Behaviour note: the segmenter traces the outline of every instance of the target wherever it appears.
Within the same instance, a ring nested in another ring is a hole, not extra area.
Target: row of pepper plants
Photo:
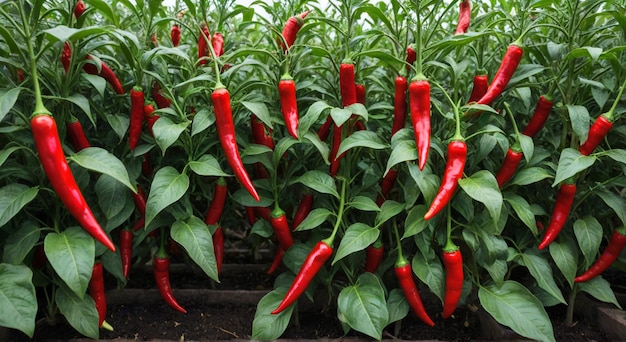
[[[231,1],[179,0],[172,6],[149,0],[19,0],[0,3],[0,48],[3,86],[0,92],[0,226],[0,326],[15,328],[32,337],[38,318],[54,324],[61,314],[80,333],[95,339],[107,324],[103,277],[114,277],[123,288],[133,265],[153,264],[156,285],[167,303],[182,314],[186,310],[174,298],[169,281],[169,246],[173,243],[212,279],[218,282],[224,255],[224,227],[248,226],[248,248],[272,247],[276,254],[270,272],[279,272],[272,290],[258,304],[252,338],[277,339],[297,313],[297,300],[311,300],[326,291],[344,331],[355,330],[379,340],[386,326],[415,314],[427,327],[442,324],[460,305],[479,304],[500,323],[531,339],[555,340],[545,307],[566,303],[571,324],[575,297],[581,292],[619,306],[609,283],[600,274],[619,258],[626,239],[625,166],[626,162],[623,90],[626,82],[626,7],[623,1],[393,1],[332,0],[323,7],[311,1],[256,2],[246,8]],[[441,300],[442,312],[426,311],[420,298],[427,292]]]

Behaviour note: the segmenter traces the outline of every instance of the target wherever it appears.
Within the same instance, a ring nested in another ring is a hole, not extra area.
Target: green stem
[[[397,241],[398,254],[397,259],[395,265],[398,266],[402,266],[407,264],[408,262],[404,256],[401,244],[401,240],[398,229],[397,224],[396,225],[394,220],[393,229],[394,235]]]
[[[416,16],[416,62],[415,60],[416,75],[414,79],[418,77],[423,77],[423,68],[422,64],[423,60],[423,53],[422,30],[422,25],[420,5],[420,1],[417,1]]]
[[[504,102],[505,112],[506,110],[507,115],[511,120],[514,130],[516,139],[516,143],[520,143],[520,134],[518,127],[516,123],[515,118],[509,105],[507,102]]]
[[[342,185],[341,189],[339,206],[337,214],[337,218],[331,234],[328,238],[323,240],[323,242],[332,247],[333,245],[334,239],[339,228],[341,224],[343,217],[345,205],[346,191],[346,184],[347,182],[345,178],[342,178]]]
[[[613,115],[616,109],[618,104],[620,101],[623,94],[624,90],[626,87],[626,78],[624,82],[622,85],[619,90],[615,100],[611,107],[609,111],[604,114],[603,114],[609,121],[613,121]]]
[[[458,250],[458,246],[454,244],[454,243],[451,238],[452,228],[451,206],[449,204],[447,207],[447,217],[446,238],[446,242],[444,248],[443,247],[444,252],[453,252],[457,250]]]
[[[27,18],[23,8],[24,6],[23,1],[20,1],[19,11],[24,29],[24,34],[29,56],[31,71],[31,76],[33,81],[33,85],[35,94],[35,108],[32,116],[43,115],[41,114],[51,115],[50,111],[44,106],[42,98],[41,90],[38,78],[37,68],[36,61],[36,56],[34,52],[34,49],[31,38],[30,26],[27,22]]]

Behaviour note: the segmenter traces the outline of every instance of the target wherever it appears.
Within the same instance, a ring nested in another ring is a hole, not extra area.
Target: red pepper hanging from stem
[[[213,198],[209,206],[205,220],[206,225],[214,225],[218,224],[223,212],[228,191],[227,184],[223,177],[220,177],[215,184],[215,188]],[[224,256],[224,235],[222,227],[218,227],[213,234],[213,243],[218,275],[220,274]]]
[[[284,52],[285,51],[292,46],[295,41],[297,34],[302,26],[304,22],[305,17],[310,13],[310,11],[306,11],[302,13],[302,14],[290,17],[284,27],[282,32],[282,36],[284,40],[280,44]]]
[[[575,197],[576,191],[576,183],[565,183],[561,184],[557,193],[555,204],[548,227],[546,228],[546,232],[542,241],[537,248],[541,250],[548,246],[551,242],[555,240],[568,219],[569,213]]]
[[[180,312],[187,313],[187,311],[178,303],[173,295],[170,282],[169,267],[170,260],[164,247],[163,237],[162,239],[161,246],[155,255],[153,261],[153,271],[157,287],[164,301],[171,307]]]
[[[106,317],[107,307],[105,293],[103,273],[103,266],[101,262],[97,260],[94,264],[90,281],[89,282],[89,294],[94,300],[96,308],[98,312],[99,320],[98,324],[101,328]]]
[[[459,4],[459,15],[456,29],[454,34],[457,35],[466,33],[469,27],[471,18],[471,5],[469,0],[461,0]]]
[[[430,146],[430,136],[431,132],[430,117],[430,85],[427,79],[415,77],[412,81],[409,87],[410,107],[411,116],[416,142],[417,149],[418,153],[419,169],[423,170],[427,162]]]
[[[374,243],[367,247],[366,252],[366,257],[365,272],[375,273],[379,266],[382,261],[384,252],[384,245],[382,240],[382,236],[379,234],[378,238]]]
[[[532,116],[526,127],[521,133],[532,138],[536,135],[536,134],[543,126],[547,119],[553,106],[553,102],[551,98],[547,95],[541,95],[537,103],[536,107]]]
[[[223,55],[224,53],[224,37],[221,33],[217,32],[215,32],[211,40],[213,49],[215,53],[215,57],[219,57]]]
[[[77,152],[82,150],[91,146],[85,134],[82,124],[75,118],[73,117],[66,123],[67,135],[72,145]]]
[[[92,63],[85,63],[83,66],[83,70],[89,74],[98,75],[105,79],[109,83],[116,93],[121,95],[125,93],[123,88],[117,76],[109,66],[102,60],[100,70],[98,73],[98,68]],[[92,60],[96,58],[91,55],[86,55],[85,59]]]
[[[286,213],[276,204],[274,209],[271,214],[270,223],[274,231],[274,233],[278,241],[280,248],[286,251],[292,246],[294,242],[289,225],[287,220]]]
[[[518,42],[513,42],[508,48],[501,62],[500,66],[486,92],[477,102],[479,104],[489,105],[502,93],[512,77],[523,55],[523,50]]]
[[[211,39],[211,35],[207,26],[206,23],[202,23],[198,39],[197,46],[197,53],[199,61],[198,64],[203,65],[207,63],[206,56],[208,56],[208,43]]]
[[[292,227],[295,230],[304,220],[310,212],[313,205],[313,194],[310,192],[306,192],[302,198],[299,205],[293,218]]]
[[[171,29],[170,36],[172,42],[172,46],[175,47],[176,47],[179,45],[181,37],[181,30],[178,24],[174,24]]]
[[[463,261],[461,252],[459,247],[452,242],[451,235],[451,211],[448,206],[447,233],[446,244],[443,249],[442,257],[446,273],[445,284],[445,290],[442,319],[450,317],[458,305],[462,293],[464,277],[463,268]]]
[[[608,244],[596,262],[585,272],[574,279],[575,282],[585,282],[590,280],[599,275],[611,266],[618,258],[626,245],[626,235],[616,229],[613,233]]]
[[[144,102],[145,104],[144,96],[144,92],[140,86],[135,86],[130,92],[131,109],[130,118],[129,137],[129,141],[130,151],[134,150],[139,141],[144,120]]]
[[[289,74],[284,74],[278,84],[279,95],[282,113],[285,124],[289,133],[293,138],[298,139],[298,131],[297,133],[299,117],[296,96],[296,89],[295,82]]]
[[[487,72],[480,72],[474,76],[473,81],[473,86],[468,103],[474,102],[479,100],[486,93],[489,86],[488,77]]]
[[[356,94],[355,81],[354,64],[349,61],[345,61],[340,64],[339,75],[340,89],[343,107],[346,107],[357,102]],[[331,165],[330,170],[331,176],[335,176],[339,169],[341,156],[337,155],[343,136],[343,125],[339,126],[335,124],[333,127],[333,137],[330,156]]]

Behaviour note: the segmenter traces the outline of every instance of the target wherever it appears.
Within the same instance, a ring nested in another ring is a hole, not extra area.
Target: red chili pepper
[[[311,211],[313,204],[313,194],[310,192],[306,192],[302,198],[299,205],[293,218],[292,226],[294,230],[301,224]]]
[[[406,97],[408,86],[407,80],[403,75],[399,75],[395,78],[394,87],[394,110],[393,123],[392,127],[391,136],[392,136],[401,129],[404,128],[406,119],[407,110],[407,106]]]
[[[24,81],[24,74],[22,69],[20,68],[18,68],[17,71],[17,79],[18,83],[20,83]]]
[[[430,136],[431,132],[430,115],[430,85],[428,80],[422,79],[412,81],[409,87],[410,106],[411,118],[415,136],[419,162],[418,166],[420,170],[423,170],[427,162],[430,146]]]
[[[256,217],[254,207],[246,206],[245,205],[246,216],[249,224],[252,226],[256,223]]]
[[[457,25],[455,32],[455,35],[462,34],[466,33],[468,29],[470,24],[471,14],[471,6],[469,0],[462,0],[459,4],[459,15]]]
[[[85,11],[85,4],[83,0],[78,0],[75,5],[73,12],[74,15],[76,19],[80,18]]]
[[[91,146],[85,134],[82,124],[77,119],[73,118],[68,122],[66,123],[67,135],[72,145],[77,152],[82,150]]]
[[[289,133],[293,138],[298,139],[298,131],[297,133],[299,116],[296,98],[296,87],[293,79],[289,74],[284,74],[279,82],[278,86],[281,109],[286,126]]]
[[[211,38],[211,35],[206,24],[202,22],[200,32],[197,44],[199,64],[203,65],[207,63],[207,61],[204,57],[208,56],[208,42]]]
[[[473,79],[473,86],[468,103],[471,103],[479,100],[486,93],[489,86],[488,77],[487,73],[480,73],[475,75]]]
[[[125,94],[124,90],[117,76],[104,61],[101,61],[100,73],[97,68],[94,64],[90,63],[85,63],[83,66],[83,70],[89,74],[98,75],[104,78],[112,87],[117,94]],[[96,60],[92,55],[87,55],[85,58],[89,60]]]
[[[424,216],[424,220],[429,220],[441,211],[450,201],[458,185],[458,181],[463,175],[467,153],[467,148],[465,142],[460,140],[453,140],[448,145],[448,158],[442,181],[439,189],[429,209]]]
[[[613,124],[608,118],[601,114],[594,122],[590,128],[589,131],[587,140],[581,145],[580,144],[579,150],[581,154],[587,156],[592,153],[612,128]]]
[[[245,169],[241,159],[237,144],[230,100],[230,95],[227,89],[218,86],[212,93],[212,100],[215,114],[218,136],[228,162],[236,177],[239,181],[253,197],[257,201],[261,200]]]
[[[553,101],[549,97],[545,95],[541,95],[537,103],[536,107],[532,116],[526,127],[521,133],[530,137],[534,137],[538,131],[542,128],[548,117],[551,111],[553,105]]]
[[[215,184],[213,199],[210,204],[206,215],[205,222],[208,225],[214,225],[218,223],[222,215],[228,193],[228,189],[227,184],[223,177],[219,177]]]
[[[343,108],[358,102],[357,101],[355,83],[354,64],[346,62],[341,62],[339,72],[340,90]],[[331,176],[335,176],[339,169],[341,156],[336,156],[342,141],[343,125],[339,126],[333,124],[333,137],[330,158],[331,163],[330,172]]]
[[[158,109],[166,108],[170,107],[171,103],[171,100],[163,96],[161,88],[158,82],[154,81],[153,80],[152,87],[152,91],[151,93],[152,97],[157,105]]]
[[[154,137],[153,131],[153,127],[157,120],[160,119],[160,115],[154,114],[155,110],[154,106],[151,105],[153,104],[145,104],[143,108],[143,114],[145,119],[149,134]]]
[[[381,190],[377,197],[376,203],[380,208],[385,200],[389,192],[395,183],[397,177],[398,171],[395,169],[390,169],[387,173],[383,178],[381,182]]]
[[[49,115],[41,114],[32,117],[30,122],[34,140],[42,166],[53,188],[58,195],[62,202],[85,230],[96,239],[112,251],[115,251],[115,246],[95,218],[78,185],[66,160],[59,137],[56,123],[53,117]]]
[[[444,303],[442,317],[445,319],[452,315],[458,305],[462,291],[464,278],[462,254],[458,246],[449,241],[443,251],[442,257],[446,273]]]
[[[594,278],[602,273],[615,262],[620,255],[626,245],[626,236],[617,230],[615,230],[612,235],[608,244],[603,252],[596,262],[586,271],[582,274],[574,279],[575,282],[585,282]]]
[[[402,256],[399,256],[399,260],[395,265],[394,270],[399,282],[401,288],[409,305],[417,316],[425,323],[430,326],[434,326],[434,323],[426,311],[421,300],[416,284],[413,278],[413,274],[410,263]]]
[[[89,294],[94,300],[96,308],[98,312],[99,319],[98,326],[101,327],[106,317],[107,307],[104,284],[103,271],[103,266],[101,262],[97,260],[94,264],[91,277],[88,288],[89,288]]]
[[[294,242],[289,225],[287,219],[286,214],[283,210],[277,207],[271,212],[270,223],[274,231],[274,233],[278,241],[280,247],[286,251],[292,246]]]
[[[523,152],[509,147],[504,160],[501,166],[496,175],[496,179],[499,187],[500,188],[510,180],[514,174],[517,168],[523,157]]]
[[[333,121],[331,116],[329,115],[326,120],[319,129],[317,133],[321,141],[325,141],[327,138],[330,132],[330,130],[333,125]]]
[[[254,207],[254,210],[257,215],[258,216],[269,222],[271,221],[271,213],[272,213],[270,209],[266,207]]]
[[[134,235],[132,231],[136,231],[140,229],[144,226],[144,220],[140,219],[134,226],[132,229],[123,228],[119,232],[119,240],[120,256],[122,264],[122,268],[124,277],[127,278],[130,270],[132,258],[132,251]]]
[[[379,266],[382,261],[384,253],[384,245],[380,236],[375,243],[367,247],[366,252],[366,257],[365,272],[375,273]]]
[[[366,99],[366,89],[364,85],[365,84],[356,83],[358,84],[355,84],[356,99],[357,103],[359,103],[365,105]]]
[[[224,235],[222,227],[218,227],[213,234],[212,237],[213,244],[217,270],[218,275],[221,274],[221,270],[223,262],[224,256]]]
[[[271,135],[271,131],[267,129],[265,125],[256,115],[252,114],[251,117],[251,127],[253,138],[254,143],[266,146],[273,150],[275,146]]]
[[[285,51],[292,46],[295,41],[297,34],[304,23],[304,19],[311,11],[306,11],[299,15],[293,16],[289,18],[283,29],[282,34],[284,40],[280,44],[284,52]]]
[[[285,253],[284,249],[283,249],[279,246],[278,246],[275,253],[273,260],[271,265],[267,272],[268,276],[272,274],[277,270],[281,263]]]
[[[69,69],[72,55],[72,50],[71,46],[69,42],[65,42],[63,48],[61,55],[61,62],[66,74],[67,74]]]
[[[137,183],[137,193],[130,192],[136,207],[140,213],[143,219],[144,215],[145,217],[146,205],[147,197],[141,186]]]
[[[539,245],[538,249],[541,250],[548,246],[551,242],[555,240],[568,219],[569,213],[575,197],[576,191],[576,184],[564,183],[560,185],[557,195],[554,208],[546,232],[542,241]]]
[[[130,150],[134,150],[140,138],[142,128],[144,120],[144,106],[145,102],[144,97],[144,92],[140,86],[135,86],[130,92],[131,110],[130,119],[129,138],[129,142]]]
[[[222,34],[218,32],[215,32],[211,40],[213,49],[216,55],[216,57],[221,57],[224,53],[224,38]]]
[[[333,248],[324,241],[319,241],[307,256],[293,282],[279,306],[270,314],[278,314],[291,305],[302,295],[312,280],[327,260],[329,259],[333,252]]]
[[[484,104],[489,105],[502,93],[512,77],[523,55],[523,49],[515,43],[508,46],[508,48],[501,62],[500,66],[486,92],[477,102],[479,104]]]
[[[162,246],[154,257],[153,262],[153,271],[157,287],[162,297],[166,303],[176,310],[183,313],[188,313],[176,300],[173,295],[170,282],[169,269],[170,258]]]
[[[407,63],[406,67],[407,71],[410,71],[411,70],[411,66],[415,63],[417,55],[415,49],[414,49],[412,44],[408,46],[406,50],[406,63]]]
[[[176,24],[174,24],[171,29],[170,36],[172,42],[172,46],[175,47],[176,47],[179,45],[181,37],[181,31],[180,27]]]

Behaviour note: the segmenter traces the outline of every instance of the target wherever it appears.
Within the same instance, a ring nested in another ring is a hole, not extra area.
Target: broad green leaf
[[[71,102],[80,108],[87,116],[93,122],[92,114],[91,111],[89,101],[85,96],[79,93],[75,93],[66,98],[69,102]]]
[[[519,170],[509,184],[522,186],[535,183],[545,179],[553,177],[553,175],[545,169],[538,167],[530,167]]]
[[[327,209],[323,208],[317,208],[312,210],[302,222],[296,227],[294,227],[295,230],[300,231],[308,230],[316,228],[326,221],[329,216],[333,214],[332,212]]]
[[[542,341],[555,341],[554,334],[551,321],[542,304],[526,287],[514,281],[508,281],[504,282],[500,287],[493,285],[479,287],[478,296],[481,304],[486,311],[499,323],[509,327],[522,336],[532,339]]]
[[[570,287],[573,287],[574,282],[574,277],[576,276],[578,255],[574,241],[571,239],[560,239],[560,240],[552,242],[549,246],[550,255],[561,272],[570,285]]]
[[[2,261],[5,263],[16,265],[23,263],[25,258],[39,240],[40,234],[40,228],[30,221],[23,222],[18,230],[10,234],[6,240],[4,246]]]
[[[471,197],[475,200],[484,204],[489,212],[493,222],[497,222],[499,219],[503,201],[502,195],[499,189],[494,175],[488,171],[483,170],[477,172],[469,177],[461,179],[458,182],[460,187]]]
[[[91,35],[100,35],[105,33],[109,31],[110,27],[99,25],[86,27],[78,29],[69,27],[64,25],[58,25],[54,27],[46,30],[44,32],[55,38],[59,41],[64,42],[70,40],[76,40],[87,37]]]
[[[31,338],[33,337],[35,328],[35,320],[38,309],[38,304],[32,279],[33,275],[32,271],[27,266],[21,265],[13,265],[4,263],[0,263],[0,306],[2,309],[2,314],[0,314],[0,326],[19,330]]]
[[[411,163],[406,163],[407,166],[412,179],[413,179],[420,191],[424,196],[428,204],[434,199],[438,190],[440,181],[439,176],[432,174],[429,166],[427,164],[423,171],[420,171],[418,165]]]
[[[522,263],[528,269],[530,273],[537,282],[539,286],[562,303],[566,304],[565,300],[560,290],[555,282],[551,267],[546,258],[538,255],[528,253],[524,253],[520,255]]]
[[[375,275],[365,272],[359,277],[355,285],[346,287],[340,292],[337,301],[337,315],[340,321],[345,323],[353,329],[379,340],[382,338],[382,332],[388,321],[389,317],[383,289],[379,280]]]
[[[22,89],[25,89],[21,87],[16,87],[10,89],[6,91],[0,91],[0,123],[12,108],[16,102]]]
[[[315,146],[317,150],[318,150],[326,165],[330,164],[329,159],[328,161],[330,150],[328,144],[325,143],[320,140],[317,134],[310,132],[306,132],[303,137],[303,140],[309,142]]]
[[[598,188],[596,193],[615,213],[619,217],[622,222],[622,224],[626,225],[626,198],[617,194],[611,192],[604,188]]]
[[[598,276],[585,282],[579,283],[580,290],[585,292],[591,295],[595,298],[599,300],[604,302],[613,304],[617,307],[621,309],[622,308],[617,300],[609,282],[605,280],[602,276]]]
[[[85,293],[92,274],[95,254],[95,243],[92,237],[79,227],[71,227],[60,233],[48,233],[44,241],[44,250],[50,264],[58,275],[77,296],[82,298]]]
[[[561,153],[557,169],[553,187],[559,184],[563,181],[574,176],[580,172],[585,170],[593,165],[596,159],[595,157],[589,156],[583,156],[578,150],[570,148],[564,148]]]
[[[345,152],[353,148],[358,147],[364,147],[372,149],[382,149],[389,148],[389,145],[387,144],[379,137],[374,132],[362,130],[363,131],[357,131],[353,133],[342,141],[338,151],[336,155],[340,155]]]
[[[175,123],[166,117],[162,117],[156,121],[153,127],[153,131],[156,143],[160,148],[162,152],[162,155],[165,155],[166,150],[179,139],[180,134],[188,127],[189,123],[190,122],[186,121],[181,123]]]
[[[252,339],[259,340],[273,340],[277,339],[283,334],[287,327],[294,309],[295,305],[290,306],[278,314],[271,314],[271,312],[279,306],[286,293],[286,288],[278,288],[265,295],[258,303],[254,319],[252,323]]]
[[[179,220],[172,225],[171,232],[172,238],[182,246],[193,261],[204,271],[206,275],[217,282],[219,282],[217,267],[212,239],[212,236],[206,224],[199,218],[192,216],[185,221]]]
[[[394,322],[401,320],[408,315],[410,308],[408,303],[405,298],[403,291],[399,288],[395,288],[389,293],[389,297],[387,301],[387,309],[389,313],[389,318],[386,326]]]
[[[60,311],[67,320],[70,325],[80,333],[85,336],[95,339],[99,339],[99,317],[96,309],[94,300],[89,296],[80,297],[61,286],[61,287],[56,290],[55,301]]]
[[[333,107],[329,105],[323,101],[317,101],[310,105],[307,111],[304,115],[300,117],[298,131],[299,136],[303,136],[303,132],[308,132],[315,122],[317,122],[321,114],[326,110]]]
[[[586,107],[578,105],[566,105],[569,115],[571,123],[573,129],[575,134],[579,137],[579,140],[582,144],[587,138],[589,130],[590,115]]]
[[[25,206],[37,197],[39,189],[38,187],[29,188],[28,186],[16,183],[7,185],[0,189],[0,228],[8,222]]]
[[[505,276],[507,275],[508,270],[508,266],[506,260],[499,259],[495,259],[492,263],[483,263],[487,260],[479,261],[478,262],[489,274],[496,285],[496,286],[500,286],[503,284]]]
[[[106,219],[109,220],[119,215],[127,204],[128,194],[128,189],[122,184],[106,174],[100,176],[96,182],[95,189],[99,206],[105,215]]]
[[[535,217],[530,204],[521,196],[509,193],[505,193],[504,199],[511,205],[518,217],[532,232],[534,236],[537,236],[538,234]]]
[[[276,143],[274,150],[273,157],[272,161],[275,168],[277,168],[282,159],[284,154],[295,144],[299,143],[299,141],[290,136],[286,136]]]
[[[337,191],[335,183],[332,177],[328,174],[321,171],[315,170],[310,170],[303,175],[292,181],[291,184],[296,183],[301,183],[306,186],[313,190],[323,193],[329,194],[334,196],[338,199],[340,197]]]
[[[170,166],[165,166],[157,171],[152,182],[146,207],[145,222],[145,226],[148,227],[150,223],[163,209],[177,201],[186,193],[189,186],[189,178],[184,174],[180,174],[177,170]]]
[[[584,217],[584,218],[576,220],[573,225],[574,233],[578,242],[578,245],[584,256],[586,265],[591,265],[595,259],[603,236],[603,230],[601,225],[595,217],[589,216]]]
[[[364,249],[376,241],[380,233],[380,229],[371,227],[363,223],[354,223],[348,227],[341,241],[334,258],[332,265],[346,256],[353,253]]]
[[[336,126],[342,126],[345,122],[349,120],[352,115],[353,114],[351,109],[347,108],[338,108],[336,107],[331,109],[330,114]]]
[[[119,250],[113,252],[107,249],[100,257],[102,263],[105,270],[111,273],[121,284],[126,284],[127,280],[123,273],[122,266],[122,262]]]
[[[363,211],[380,211],[381,209],[371,198],[364,196],[355,196],[348,204],[349,206]]]
[[[205,154],[197,160],[189,162],[188,166],[195,173],[202,176],[217,176],[215,177],[224,176],[231,176],[222,170],[218,161],[214,156],[209,154]]]
[[[7,148],[3,149],[5,150],[0,150],[0,165],[1,167],[4,163],[12,153],[20,149],[19,147],[11,147]]]
[[[530,162],[531,159],[534,153],[534,146],[533,139],[530,137],[523,134],[520,134],[519,136],[521,148],[527,163]]]
[[[256,234],[264,238],[270,238],[274,234],[273,229],[268,221],[264,220],[257,220],[252,227],[249,234],[250,235]]]
[[[271,196],[265,196],[260,193],[261,201],[257,202],[246,189],[241,188],[236,191],[232,194],[231,198],[236,202],[243,206],[260,207],[266,207],[270,206],[273,202]]]
[[[379,226],[393,217],[401,213],[404,209],[405,205],[401,203],[391,200],[386,200],[381,207],[381,210],[377,214],[375,221],[375,226]]]
[[[432,292],[442,301],[445,287],[444,282],[445,279],[443,267],[439,260],[432,255],[433,259],[427,260],[421,253],[416,253],[411,262],[412,270],[421,281],[425,283]]]
[[[130,181],[127,170],[124,165],[116,156],[101,148],[95,147],[89,147],[69,156],[69,159],[72,160],[82,167],[86,169],[105,174],[115,179],[128,187],[131,191],[135,192],[136,188]]]
[[[241,104],[249,110],[253,114],[259,118],[264,124],[268,126],[268,128],[273,129],[271,117],[268,109],[265,103],[261,102],[256,102],[242,101]]]
[[[394,166],[400,163],[407,161],[417,160],[417,152],[415,142],[414,140],[405,140],[398,142],[397,146],[394,146],[388,159],[385,174]]]
[[[624,149],[610,149],[612,150],[604,151],[602,154],[605,156],[607,156],[617,162],[624,164],[626,164],[626,150]],[[0,164],[1,166],[1,161]]]
[[[417,234],[421,233],[428,225],[428,221],[424,219],[424,214],[427,212],[428,208],[426,205],[419,205],[412,207],[408,214],[405,221],[405,227],[404,234],[401,239],[404,239]]]
[[[194,115],[192,123],[192,127],[191,136],[194,136],[202,132],[212,125],[215,121],[215,116],[211,114],[208,109],[202,109]]]
[[[112,113],[105,116],[105,119],[110,126],[113,130],[121,142],[124,138],[127,130],[129,126],[130,121],[128,117],[121,115],[117,115]],[[100,80],[103,78],[95,76]]]

